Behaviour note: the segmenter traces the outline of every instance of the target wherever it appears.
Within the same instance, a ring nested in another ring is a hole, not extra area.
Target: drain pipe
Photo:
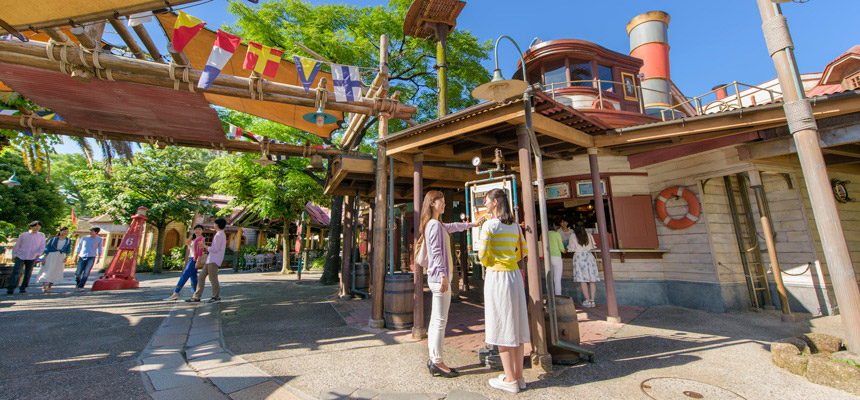
[[[525,118],[535,162],[538,193],[539,212],[541,224],[542,250],[544,255],[543,259],[545,271],[552,271],[549,256],[548,224],[542,156],[540,148],[533,129],[531,109],[531,97],[532,91],[530,87],[523,96],[526,109]],[[591,350],[573,343],[561,340],[558,334],[558,324],[555,299],[554,281],[549,277],[546,281],[547,303],[547,312],[549,316],[550,328],[550,341],[553,346],[575,351],[588,357],[589,362],[594,362],[595,353]],[[523,188],[523,190],[531,190],[531,188]]]

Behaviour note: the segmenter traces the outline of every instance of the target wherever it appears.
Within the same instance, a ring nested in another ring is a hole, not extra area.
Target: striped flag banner
[[[215,79],[220,73],[223,68],[233,55],[241,41],[240,37],[224,32],[219,29],[211,52],[198,82],[197,88],[206,89],[210,88]]]

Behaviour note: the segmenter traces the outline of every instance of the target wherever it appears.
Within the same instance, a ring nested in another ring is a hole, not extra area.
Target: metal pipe
[[[394,160],[390,157],[388,158],[389,164],[388,197],[388,225],[386,229],[386,234],[388,242],[387,250],[388,254],[388,266],[389,274],[394,274],[394,228],[395,224],[394,211]]]
[[[422,233],[420,229],[421,223],[421,213],[423,198],[423,162],[424,158],[423,153],[416,153],[413,157],[413,192],[414,244],[414,252],[417,253]],[[413,282],[414,286],[413,303],[413,323],[412,334],[413,338],[420,340],[426,337],[427,333],[424,323],[423,288],[424,288],[423,275],[423,268],[414,262],[414,269]]]
[[[846,333],[846,341],[848,350],[856,354],[860,353],[860,294],[853,265],[843,232],[827,172],[818,139],[817,127],[813,123],[811,128],[802,128],[792,132],[818,230]],[[805,100],[806,95],[797,69],[792,47],[786,47],[771,54],[783,93],[784,106]],[[768,0],[757,0],[762,22],[767,23],[776,18],[782,18],[780,6]],[[806,106],[798,122],[815,121],[810,108]]]

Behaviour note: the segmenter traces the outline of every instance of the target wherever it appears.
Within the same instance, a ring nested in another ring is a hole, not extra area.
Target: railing
[[[680,115],[688,115],[683,109],[689,105],[694,111],[696,116],[711,113],[733,110],[744,107],[744,100],[751,105],[755,104],[755,95],[763,91],[768,93],[771,103],[781,96],[780,92],[758,86],[745,84],[735,81],[728,84],[717,87],[707,93],[686,100],[674,106],[660,110],[660,116],[663,121],[676,119]],[[639,112],[645,115],[645,106],[643,98],[643,91],[653,92],[674,97],[672,93],[616,81],[595,79],[591,80],[576,80],[550,83],[544,86],[544,92],[550,95],[555,101],[557,96],[564,96],[560,91],[565,88],[591,88],[597,92],[598,102],[598,109],[605,109],[604,92],[613,93],[608,97],[614,100],[621,99],[628,101],[633,101],[624,95],[627,87],[633,87],[636,92]],[[704,104],[703,99],[712,95],[716,98],[717,91],[730,88],[734,88],[734,93]],[[613,89],[602,89],[604,84],[611,84]],[[742,87],[744,91],[751,89],[758,89],[747,93],[741,92]],[[619,93],[615,91],[616,85],[620,85],[621,89]]]
[[[758,86],[745,84],[735,81],[731,83],[716,87],[709,92],[702,95],[687,99],[686,101],[667,109],[661,110],[661,117],[663,121],[667,121],[666,114],[667,111],[671,111],[671,115],[670,120],[675,119],[676,111],[680,111],[680,108],[690,103],[696,111],[696,115],[701,115],[737,109],[744,107],[744,99],[753,99],[747,101],[748,105],[755,105],[755,95],[763,91],[767,92],[771,103],[775,102],[777,96],[781,97],[781,93],[770,89],[764,88]],[[728,91],[729,86],[734,89],[734,93],[730,95],[728,94],[722,98],[718,98],[712,101],[703,106],[702,99],[713,94],[716,98],[716,93],[722,90]],[[758,89],[744,94],[741,90],[742,86],[745,91],[749,89]]]

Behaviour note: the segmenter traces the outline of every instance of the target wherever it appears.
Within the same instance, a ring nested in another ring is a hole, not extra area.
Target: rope
[[[784,103],[783,107],[786,114],[786,120],[791,134],[808,129],[817,130],[817,124],[813,115],[811,105],[808,99],[798,100]]]
[[[785,272],[780,269],[780,272],[785,275],[794,276],[800,276],[805,274],[810,270],[812,262],[808,262],[806,268],[803,272],[797,274],[793,274]]]
[[[794,48],[791,36],[788,28],[786,16],[782,15],[777,15],[765,21],[762,25],[762,29],[765,37],[768,50],[771,57],[778,52],[788,48],[792,49]]]
[[[746,277],[755,279],[765,277],[768,275],[766,273],[762,275],[749,275],[742,273],[735,272],[735,271],[728,267],[727,267],[720,262],[716,263],[722,267],[729,271],[732,271],[729,273],[736,275],[741,275]]]

